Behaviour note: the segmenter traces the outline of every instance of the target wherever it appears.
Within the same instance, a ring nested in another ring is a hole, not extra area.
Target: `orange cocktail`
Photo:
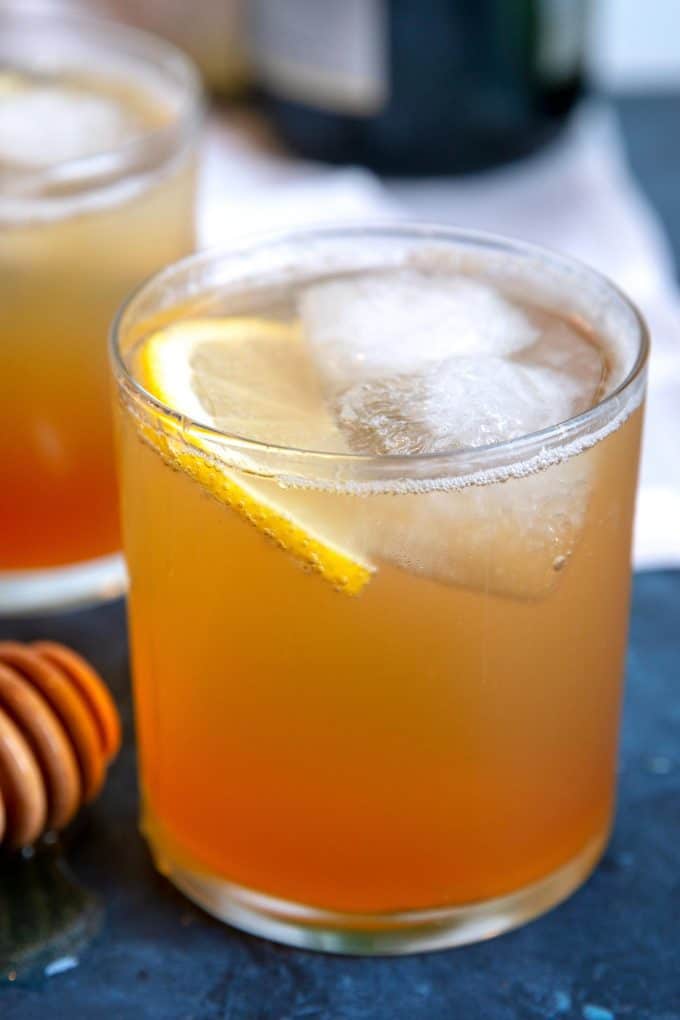
[[[130,617],[145,832],[159,868],[206,908],[243,927],[299,944],[352,951],[397,951],[463,942],[515,925],[556,903],[582,881],[603,851],[611,822],[629,592],[631,531],[642,411],[644,340],[635,312],[604,280],[555,256],[444,232],[355,230],[296,236],[239,254],[201,257],[169,271],[129,305],[118,327],[119,416],[125,546],[131,579]]]
[[[199,98],[195,76],[186,61],[166,45],[136,33],[75,15],[26,12],[15,6],[0,14],[0,224],[0,333],[1,476],[0,513],[0,611],[23,610],[102,594],[118,570],[111,556],[120,546],[105,338],[112,315],[125,294],[151,272],[193,248],[194,140]]]

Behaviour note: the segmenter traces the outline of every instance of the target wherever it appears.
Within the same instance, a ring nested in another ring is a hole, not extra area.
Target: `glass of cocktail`
[[[151,272],[193,250],[194,144],[200,117],[200,86],[193,68],[179,52],[150,36],[78,14],[0,0],[0,465],[0,612],[21,612],[92,600],[119,592],[122,576],[106,349],[107,325],[126,293]]]
[[[616,755],[629,602],[631,538],[647,355],[646,329],[631,303],[603,277],[570,259],[519,243],[432,227],[411,225],[306,231],[180,261],[143,286],[120,313],[113,335],[125,545],[131,585],[129,606],[144,828],[158,868],[205,909],[238,926],[289,943],[339,952],[398,952],[445,946],[490,936],[536,916],[571,893],[593,869],[607,841],[614,806]]]

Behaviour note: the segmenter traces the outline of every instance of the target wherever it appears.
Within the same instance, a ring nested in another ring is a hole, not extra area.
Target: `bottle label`
[[[573,76],[580,68],[586,43],[586,33],[588,24],[589,0],[540,0],[537,7],[538,28],[537,67],[545,80],[556,84]]]
[[[251,0],[248,6],[252,59],[262,81],[277,96],[330,112],[369,116],[379,111],[385,103],[388,91],[387,50],[388,45],[385,0],[256,0]]]

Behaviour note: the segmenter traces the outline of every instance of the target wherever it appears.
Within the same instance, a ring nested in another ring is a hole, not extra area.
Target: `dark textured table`
[[[126,743],[101,800],[80,818],[63,845],[26,862],[0,861],[0,969],[14,979],[0,985],[0,1020],[147,1020],[459,1020],[680,1020],[680,572],[657,573],[636,577],[628,683],[623,732],[618,820],[610,848],[595,875],[571,900],[533,924],[488,943],[441,953],[394,959],[355,959],[321,956],[280,947],[222,926],[197,910],[155,874],[136,828],[136,785],[123,605],[37,621],[0,624],[0,636],[23,638],[49,635],[78,647],[97,664],[116,693],[125,719]],[[676,180],[680,161],[680,97],[630,98],[618,103],[634,169],[663,216],[680,257],[680,192]]]
[[[123,712],[127,740],[104,793],[68,838],[63,852],[71,877],[51,859],[12,866],[0,896],[17,899],[15,915],[36,931],[38,944],[56,931],[54,943],[32,947],[33,932],[26,932],[24,960],[18,962],[16,979],[0,988],[1,1020],[33,1020],[40,1017],[101,1020],[375,1020],[545,1020],[680,1020],[680,571],[643,574],[636,576],[627,696],[624,716],[618,821],[609,851],[592,879],[573,898],[537,922],[490,942],[440,953],[393,959],[357,959],[323,956],[285,948],[226,928],[196,909],[153,871],[145,846],[136,831],[135,763],[123,608],[121,604],[59,618],[0,626],[0,634],[24,638],[47,634],[73,644],[93,659],[111,684]],[[22,883],[20,869],[43,869]]]

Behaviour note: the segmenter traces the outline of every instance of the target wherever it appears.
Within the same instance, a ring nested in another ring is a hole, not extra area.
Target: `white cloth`
[[[296,227],[373,217],[397,216],[399,207],[389,199],[377,178],[365,170],[354,168],[334,169],[296,159],[278,150],[258,119],[240,116],[237,120],[213,118],[203,149],[199,192],[198,237],[200,246],[229,245],[236,237]]]
[[[572,254],[609,275],[636,301],[650,324],[653,343],[634,557],[636,567],[680,566],[680,382],[680,300],[675,287],[672,256],[662,227],[629,172],[616,120],[605,108],[585,107],[559,142],[529,160],[475,176],[380,182],[372,174],[356,169],[336,170],[297,160],[277,150],[258,124],[214,120],[204,151],[199,207],[199,239],[202,245],[227,244],[240,235],[317,223],[373,217],[416,217],[518,237]]]

